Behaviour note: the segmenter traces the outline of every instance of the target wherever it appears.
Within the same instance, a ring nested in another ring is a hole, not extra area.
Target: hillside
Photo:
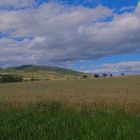
[[[8,74],[16,74],[20,76],[24,76],[22,77],[26,80],[28,80],[32,78],[41,80],[45,80],[60,79],[68,79],[79,78],[85,73],[83,73],[69,69],[62,68],[56,67],[43,66],[37,65],[23,65],[21,66],[14,67],[10,67],[4,68],[5,69],[0,68],[0,72],[1,74],[5,73]]]

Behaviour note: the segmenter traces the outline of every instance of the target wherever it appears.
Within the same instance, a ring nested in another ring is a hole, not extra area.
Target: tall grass
[[[122,111],[115,110],[109,111],[103,111],[99,110],[93,111],[83,110],[85,111],[77,111],[68,109],[63,106],[63,104],[55,102],[53,103],[42,103],[21,109],[17,109],[9,107],[9,108],[0,110],[0,139],[3,140],[140,140],[140,116],[134,116]]]
[[[11,106],[15,106],[19,107],[22,106],[26,106],[30,104],[35,104],[44,101],[48,101],[52,100],[61,102],[66,104],[69,106],[76,108],[82,108],[86,106],[89,108],[91,106],[95,106],[101,108],[105,108],[109,105],[122,108],[129,111],[138,113],[140,109],[140,76],[135,76],[133,77],[129,76],[131,77],[126,77],[99,79],[76,80],[70,80],[50,81],[28,82],[22,83],[18,83],[0,84],[0,104],[5,104]]]
[[[16,83],[0,84],[0,140],[139,140],[140,138],[140,76],[133,77],[114,78],[108,79],[102,79],[72,80],[50,81],[29,82],[23,83]]]

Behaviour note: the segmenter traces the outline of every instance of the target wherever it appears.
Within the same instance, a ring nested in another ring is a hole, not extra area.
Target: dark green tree
[[[108,76],[105,72],[103,75],[104,78]]]
[[[95,79],[96,78],[99,78],[99,75],[98,74],[94,74]]]

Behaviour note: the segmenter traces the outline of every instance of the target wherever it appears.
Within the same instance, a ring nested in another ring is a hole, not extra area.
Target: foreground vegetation
[[[59,140],[139,140],[140,138],[140,76],[130,76],[128,77],[107,78],[91,79],[69,80],[43,81],[33,82],[11,83],[0,83],[0,140]]]
[[[50,103],[46,104],[42,103],[22,109],[15,109],[9,108],[5,110],[1,109],[0,114],[0,139],[3,140],[140,140],[140,116],[136,116],[128,114],[126,112],[114,110],[115,111],[107,111],[95,110],[91,111],[85,110],[77,111],[64,108],[62,104],[54,102],[55,103]]]

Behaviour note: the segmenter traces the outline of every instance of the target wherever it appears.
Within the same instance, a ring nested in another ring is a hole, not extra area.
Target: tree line
[[[102,76],[103,77],[105,78],[108,77],[113,77],[114,75],[113,74],[109,74],[103,73]],[[102,77],[100,76],[100,75],[95,73],[94,76],[96,78]],[[119,75],[123,76],[126,74],[122,73]]]
[[[5,75],[1,74],[0,75],[0,83],[4,83],[13,82],[22,82],[23,80],[23,78],[21,76],[15,75],[3,74]]]
[[[103,75],[99,74],[96,73],[92,76],[96,78],[102,77],[106,78],[107,77],[113,77],[115,75],[111,74],[107,74],[105,73],[101,74]],[[88,77],[88,75],[83,75],[82,77],[83,79],[87,79]],[[122,73],[119,75],[123,76],[126,74]]]

